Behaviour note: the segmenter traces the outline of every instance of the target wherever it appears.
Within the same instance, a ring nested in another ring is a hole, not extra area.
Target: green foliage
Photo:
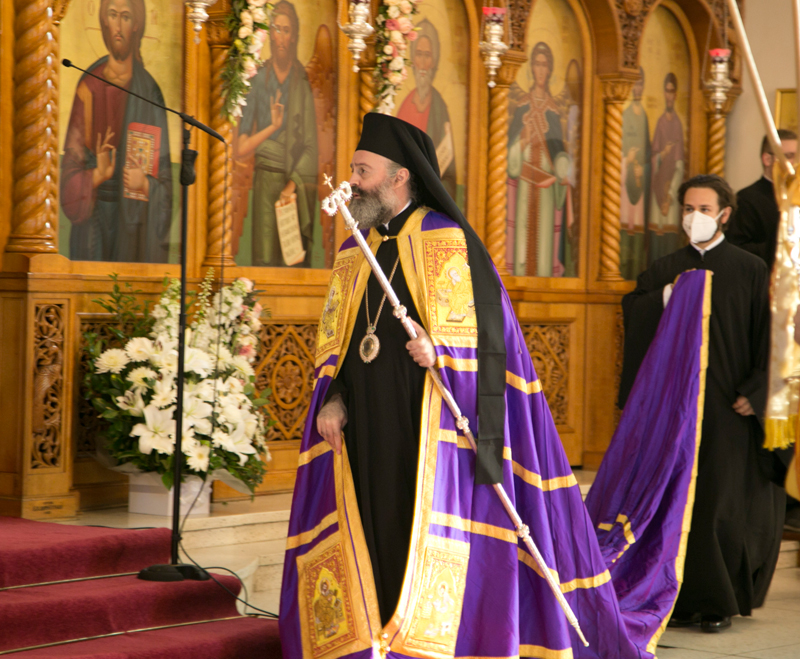
[[[260,52],[269,29],[268,17],[274,6],[268,2],[261,7],[244,0],[231,0],[231,9],[226,19],[226,26],[232,38],[232,44],[228,51],[225,66],[221,74],[223,102],[221,113],[229,121],[235,125],[240,116],[245,97],[250,89],[248,82],[262,63]],[[264,20],[258,20],[257,15],[263,16]]]

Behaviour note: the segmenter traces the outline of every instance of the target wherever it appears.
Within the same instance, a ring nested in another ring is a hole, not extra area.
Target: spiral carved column
[[[377,104],[376,87],[374,76],[375,66],[361,66],[359,73],[359,124],[363,123],[364,116],[375,109]]]
[[[497,85],[490,92],[489,137],[488,174],[486,229],[485,241],[490,255],[496,267],[501,274],[507,272],[506,255],[507,191],[506,181],[507,177],[508,107],[509,86]]]
[[[232,255],[232,199],[233,163],[229,147],[215,139],[210,140],[210,162],[209,169],[207,247],[203,267],[234,266],[235,262]],[[221,114],[223,105],[222,74],[225,65],[227,51],[231,43],[230,34],[224,24],[209,22],[207,26],[211,58],[211,106],[210,121],[211,127],[225,138],[227,144],[231,143],[233,134],[232,125]]]
[[[632,82],[627,80],[603,80],[603,91],[605,110],[604,129],[601,235],[600,264],[599,279],[603,281],[623,281],[620,271],[620,213],[623,121],[622,123],[623,106],[630,94]]]
[[[375,109],[378,103],[375,75],[377,66],[374,37],[366,39],[367,47],[362,54],[359,64],[358,81],[358,88],[359,92],[358,101],[359,135],[364,116]]]
[[[487,202],[485,243],[496,267],[501,274],[509,272],[506,260],[507,192],[507,167],[509,118],[508,114],[510,86],[516,77],[517,70],[525,58],[525,54],[511,51],[504,58],[504,62],[497,75],[496,86],[490,90],[488,165],[487,170]]]
[[[707,144],[706,173],[715,174],[724,178],[725,172],[727,125],[727,117],[742,90],[738,86],[734,87],[727,91],[727,98],[720,108],[713,101],[710,93],[706,92],[706,104],[708,137]]]
[[[16,85],[14,92],[14,176],[12,227],[6,248],[6,252],[37,253],[56,252],[58,157],[58,114],[57,107],[58,85],[57,31],[50,0],[15,0],[15,21],[14,78]]]
[[[708,142],[707,163],[706,172],[710,174],[715,174],[724,178],[725,174],[726,140],[726,115],[715,113],[708,113]]]

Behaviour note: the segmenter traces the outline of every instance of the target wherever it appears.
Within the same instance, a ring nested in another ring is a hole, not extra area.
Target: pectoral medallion
[[[380,343],[375,331],[376,330],[375,326],[368,326],[365,336],[362,339],[359,346],[359,353],[362,360],[366,363],[372,362],[377,356],[380,350]]]
[[[366,334],[362,339],[359,346],[359,355],[364,363],[370,363],[376,358],[379,353],[380,347],[380,341],[375,333],[378,321],[388,295],[385,291],[373,324],[370,319],[369,306],[369,285],[367,285],[365,292],[365,308],[367,324]],[[399,253],[388,281],[390,286],[400,261]]]

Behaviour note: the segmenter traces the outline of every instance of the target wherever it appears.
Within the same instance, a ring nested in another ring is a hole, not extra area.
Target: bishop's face
[[[134,32],[133,13],[128,0],[109,0],[105,18],[109,35],[109,48],[112,56],[119,61],[124,61],[131,55],[132,37]]]
[[[353,191],[353,197],[349,205],[349,209],[352,216],[361,228],[373,228],[385,223],[392,219],[397,201],[397,196],[392,185],[393,181],[388,174],[387,167],[388,160],[380,155],[364,150],[360,150],[355,152],[351,165],[352,174],[349,182]]]

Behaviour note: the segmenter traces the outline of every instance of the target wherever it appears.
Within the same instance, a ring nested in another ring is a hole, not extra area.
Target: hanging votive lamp
[[[366,39],[370,37],[374,31],[374,27],[369,23],[370,11],[368,0],[351,0],[349,7],[349,22],[345,25],[339,24],[340,29],[345,33],[348,38],[348,49],[352,54],[354,63],[353,66],[353,71],[358,73],[359,69],[358,63],[363,52],[367,48]]]
[[[485,7],[483,8],[482,33],[485,39],[479,43],[480,52],[484,55],[484,63],[488,71],[489,76],[488,87],[493,88],[496,84],[495,79],[497,71],[502,65],[501,57],[509,48],[506,38],[506,17],[507,9],[503,7]]]

